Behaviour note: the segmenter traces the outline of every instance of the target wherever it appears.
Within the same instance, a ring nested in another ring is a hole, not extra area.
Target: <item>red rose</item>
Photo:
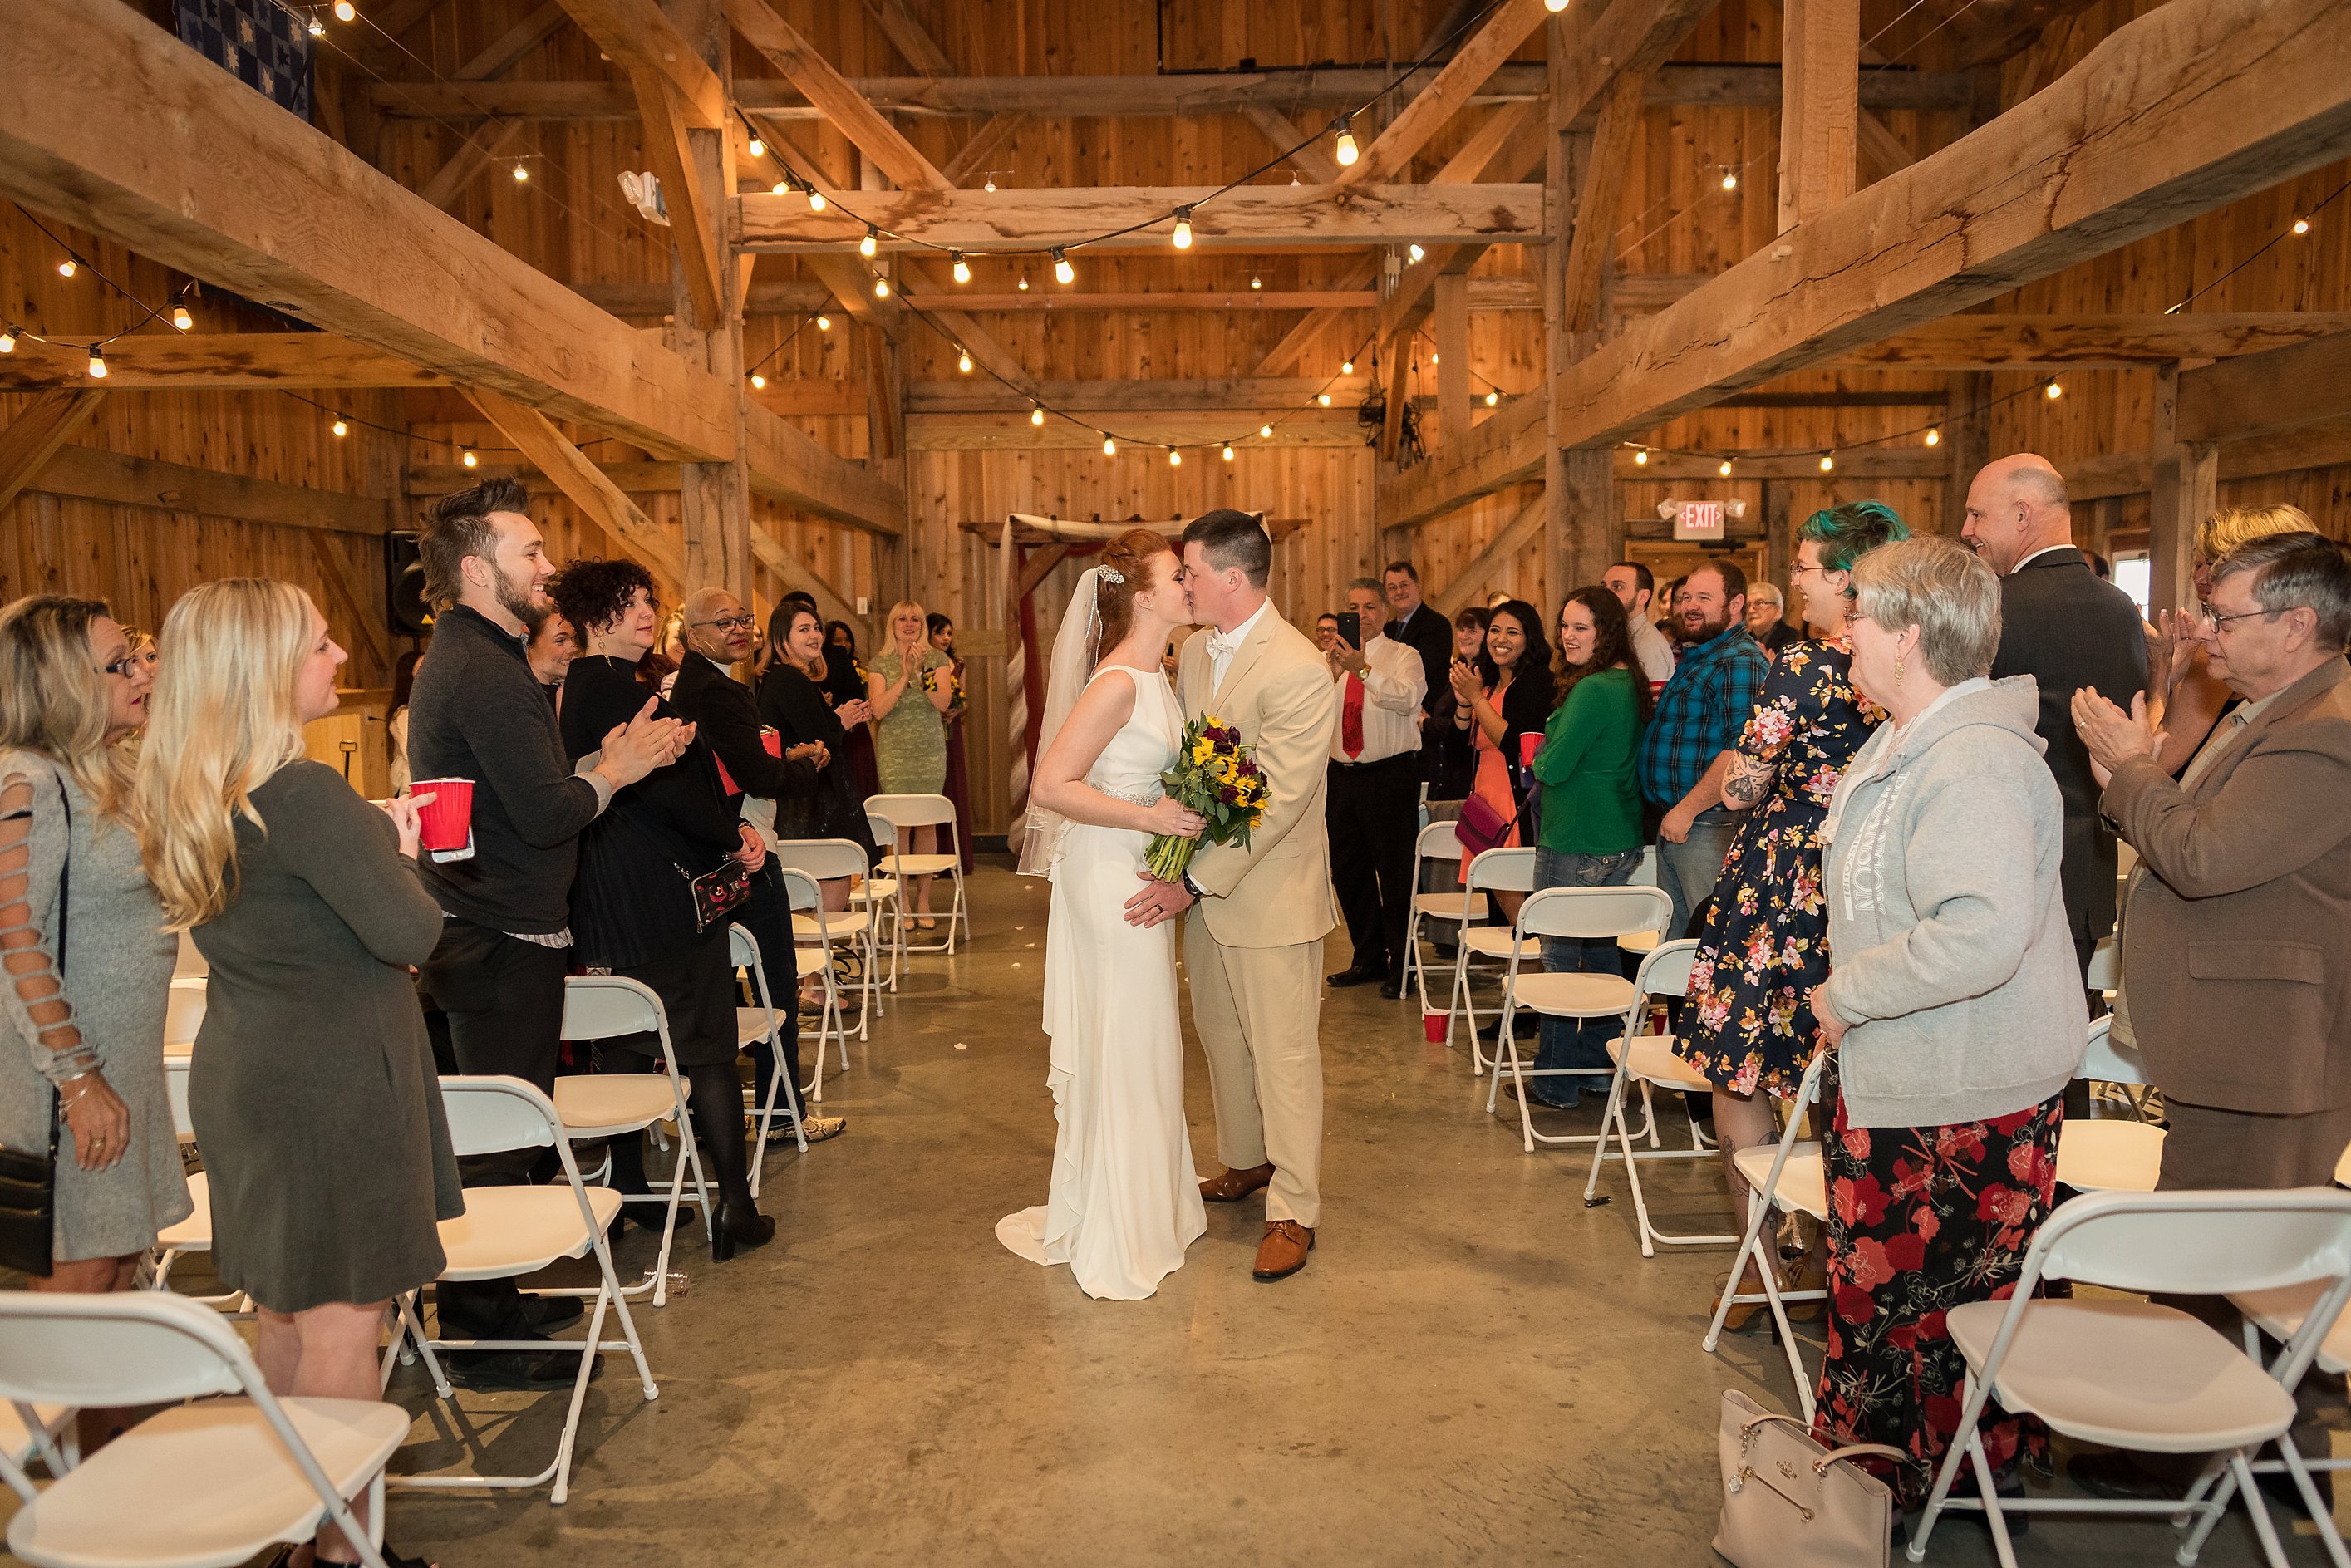
[[[1923,1265],[1926,1249],[1923,1239],[1914,1233],[1907,1232],[1891,1238],[1886,1242],[1885,1252],[1887,1262],[1897,1272],[1916,1271]]]

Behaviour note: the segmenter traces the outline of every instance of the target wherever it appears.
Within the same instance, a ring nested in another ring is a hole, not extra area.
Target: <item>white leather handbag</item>
[[[1812,1436],[1805,1423],[1795,1417],[1762,1410],[1742,1391],[1724,1392],[1718,1437],[1725,1499],[1713,1549],[1739,1568],[1887,1568],[1896,1504],[1891,1489],[1852,1460],[1865,1456],[1904,1460],[1901,1449],[1871,1443],[1831,1449]]]

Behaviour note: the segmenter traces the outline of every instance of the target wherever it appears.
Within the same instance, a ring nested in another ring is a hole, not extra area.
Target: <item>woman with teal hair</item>
[[[1891,507],[1864,500],[1816,512],[1796,528],[1791,580],[1811,634],[1781,651],[1745,727],[1722,786],[1725,805],[1746,813],[1731,844],[1703,925],[1676,1051],[1715,1085],[1715,1125],[1737,1212],[1745,1214],[1747,1193],[1731,1156],[1777,1135],[1765,1093],[1792,1094],[1813,1051],[1816,1026],[1808,997],[1829,974],[1820,829],[1843,769],[1884,715],[1854,687],[1844,616],[1850,568],[1866,552],[1909,534]],[[1753,1313],[1751,1307],[1731,1313],[1733,1327]],[[1741,1293],[1760,1292],[1760,1281],[1741,1282]]]

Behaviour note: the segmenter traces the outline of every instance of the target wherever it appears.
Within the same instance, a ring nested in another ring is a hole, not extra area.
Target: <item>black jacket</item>
[[[567,927],[580,833],[599,815],[597,787],[575,774],[558,730],[556,715],[525,656],[525,641],[460,605],[438,616],[429,654],[418,668],[411,705],[409,748],[413,779],[460,778],[473,780],[472,821],[475,855],[440,863],[428,857],[422,869],[428,887],[446,913],[483,926],[507,933],[549,935]]]
[[[818,775],[813,789],[794,800],[779,799],[776,830],[778,838],[844,838],[878,854],[853,779],[847,736],[823,690],[798,667],[779,660],[762,675],[758,694],[758,718],[778,730],[785,749],[812,740],[824,744],[831,759]]]
[[[1426,680],[1425,706],[1433,706],[1438,695],[1448,692],[1449,671],[1453,657],[1453,631],[1449,618],[1426,602],[1405,622],[1389,621],[1384,634],[1391,639],[1410,647],[1420,656]]]
[[[753,691],[705,656],[688,652],[668,699],[682,717],[698,726],[698,737],[714,751],[737,786],[750,795],[780,802],[806,798],[816,789],[817,768],[806,759],[788,759],[769,755],[763,743],[757,701]]]
[[[2146,689],[2147,659],[2143,622],[2134,601],[2122,591],[2096,578],[2079,550],[2067,548],[2033,558],[2002,580],[2002,633],[1991,674],[1995,678],[2031,674],[2040,685],[2036,732],[2046,745],[2046,761],[2059,787],[2064,812],[2062,882],[2069,928],[2078,945],[2105,936],[2115,925],[2117,865],[2116,839],[2097,815],[2098,789],[2071,714],[2072,696],[2083,685],[2094,686],[2124,710]]]

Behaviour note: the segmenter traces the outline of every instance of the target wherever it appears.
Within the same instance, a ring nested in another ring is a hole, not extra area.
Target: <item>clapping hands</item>
[[[2101,789],[2110,782],[2114,771],[2131,758],[2155,758],[2160,748],[2161,737],[2147,717],[2147,697],[2142,693],[2134,696],[2130,713],[2126,714],[2094,687],[2085,685],[2074,691],[2071,706],[2074,724],[2088,753],[2094,778]]]

